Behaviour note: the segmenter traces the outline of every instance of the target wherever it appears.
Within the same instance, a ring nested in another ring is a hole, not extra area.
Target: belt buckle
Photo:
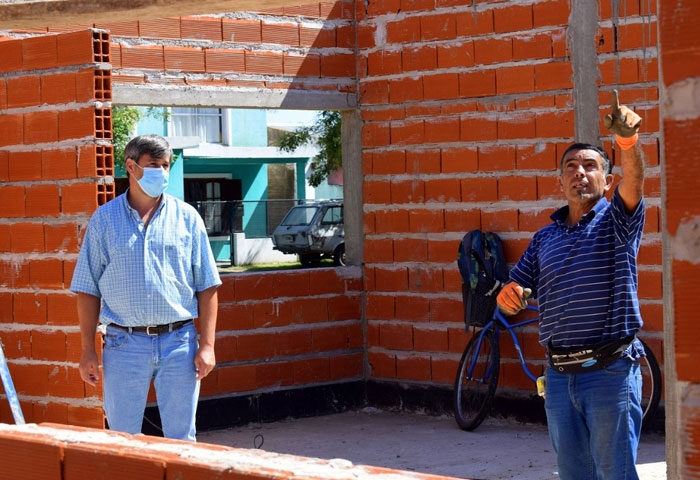
[[[157,330],[158,326],[156,325],[148,325],[150,326],[146,326],[146,331],[145,333],[149,336],[155,336],[159,335],[158,331]],[[153,333],[152,334],[150,330],[151,328],[155,329]]]

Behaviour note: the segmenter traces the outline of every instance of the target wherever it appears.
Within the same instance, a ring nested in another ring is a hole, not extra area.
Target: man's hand
[[[516,283],[511,281],[502,288],[497,297],[497,303],[500,310],[507,315],[513,315],[526,308],[528,304],[526,300],[531,293],[531,289],[523,289],[523,287]]]
[[[195,356],[194,362],[195,366],[196,380],[201,380],[209,374],[213,369],[216,363],[214,349],[213,347],[206,345],[201,345]]]
[[[606,128],[619,137],[627,138],[632,137],[638,132],[642,122],[642,118],[628,107],[619,104],[618,93],[616,89],[611,92],[611,113],[604,116],[604,124]]]
[[[81,356],[79,367],[80,376],[84,382],[94,387],[100,379],[98,359],[95,349],[92,350],[84,351]]]

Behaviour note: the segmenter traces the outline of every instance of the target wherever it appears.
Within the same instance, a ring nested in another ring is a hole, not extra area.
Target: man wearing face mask
[[[221,283],[202,219],[194,208],[165,193],[173,151],[165,139],[154,134],[133,138],[126,146],[124,154],[129,186],[126,192],[99,208],[89,221],[70,288],[77,296],[82,351],[79,369],[83,380],[94,387],[100,379],[95,337],[99,323],[103,331],[104,409],[110,429],[135,434],[140,433],[151,380],[154,384],[164,437],[195,441],[195,417],[201,379],[208,375],[215,365],[214,341],[217,309],[217,288]]]

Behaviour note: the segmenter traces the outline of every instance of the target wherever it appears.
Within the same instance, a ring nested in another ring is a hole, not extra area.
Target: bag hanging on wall
[[[465,327],[467,331],[471,325],[483,327],[493,316],[496,305],[496,297],[501,287],[508,281],[508,273],[501,238],[494,233],[477,230],[468,231],[464,236],[458,248],[457,264],[462,278],[462,289]]]

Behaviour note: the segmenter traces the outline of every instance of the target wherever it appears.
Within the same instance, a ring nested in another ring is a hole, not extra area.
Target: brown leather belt
[[[159,325],[141,326],[128,327],[112,323],[107,326],[115,327],[119,329],[127,331],[130,333],[144,333],[150,336],[156,336],[165,333],[169,333],[178,330],[194,320],[189,319],[168,324]]]

